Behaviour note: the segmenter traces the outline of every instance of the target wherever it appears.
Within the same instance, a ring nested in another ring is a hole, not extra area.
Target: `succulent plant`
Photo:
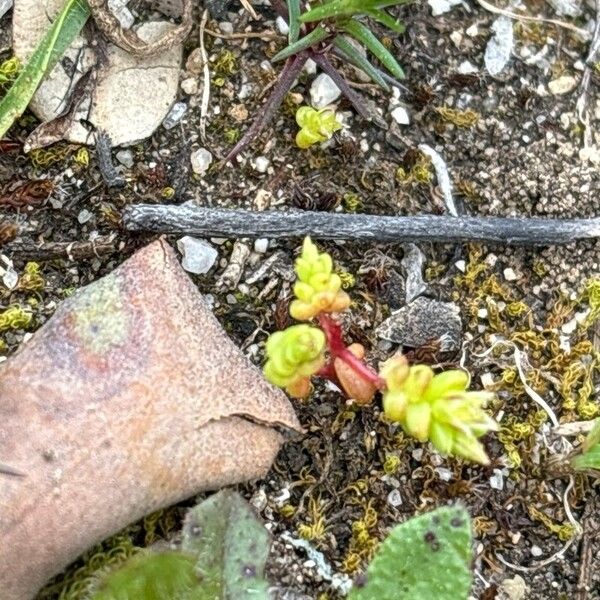
[[[400,423],[406,432],[422,442],[429,440],[441,454],[460,456],[486,465],[489,461],[482,444],[476,439],[489,431],[497,429],[497,424],[482,408],[494,396],[488,392],[468,391],[469,379],[467,373],[461,370],[451,370],[436,374],[428,365],[419,365],[409,366],[404,356],[395,356],[382,365],[381,374],[388,386],[383,395],[384,412],[389,419]]]

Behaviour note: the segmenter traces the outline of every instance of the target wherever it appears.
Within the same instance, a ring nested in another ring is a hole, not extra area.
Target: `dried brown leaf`
[[[160,240],[143,249],[110,274],[64,302],[53,317],[16,355],[0,367],[0,459],[26,475],[18,479],[0,475],[0,540],[0,589],[12,600],[30,598],[43,583],[91,545],[146,514],[201,492],[265,475],[283,441],[282,431],[300,429],[291,405],[281,391],[272,388],[227,337],[166,243]]]

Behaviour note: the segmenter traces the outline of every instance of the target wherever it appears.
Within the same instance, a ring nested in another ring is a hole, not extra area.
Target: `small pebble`
[[[116,154],[116,158],[121,164],[127,168],[131,168],[134,163],[134,156],[132,151],[128,149],[119,150]]]
[[[410,118],[408,113],[406,109],[401,106],[397,106],[391,113],[392,118],[400,125],[406,125],[410,124]]]
[[[175,127],[182,118],[187,110],[187,104],[183,102],[178,102],[173,105],[171,109],[163,121],[162,125],[165,129],[169,130]]]
[[[190,157],[192,169],[195,173],[201,176],[205,174],[213,160],[212,153],[204,148],[200,148],[193,152]]]
[[[500,469],[493,469],[494,474],[489,478],[489,483],[491,488],[498,490],[503,490],[504,486],[504,475]]]
[[[266,173],[270,164],[270,160],[263,156],[259,156],[254,159],[253,163],[254,169],[260,173]]]
[[[537,558],[541,556],[542,556],[543,552],[541,548],[539,546],[535,545],[534,544],[531,548],[530,553],[531,551],[532,556]]]
[[[388,504],[394,508],[399,506],[402,505],[402,498],[400,492],[396,489],[394,489],[388,494],[387,499]]]
[[[93,213],[86,209],[82,209],[78,215],[77,219],[80,224],[84,224],[88,222],[93,217]]]
[[[515,271],[511,268],[505,268],[503,272],[504,277],[506,281],[514,281],[518,279],[518,277]]]
[[[336,101],[341,96],[341,91],[328,74],[322,73],[313,80],[310,89],[310,93],[312,106],[317,109],[322,109]]]
[[[255,240],[254,245],[254,251],[261,254],[265,254],[268,248],[269,242],[270,241],[266,238],[260,238]]]
[[[181,83],[181,88],[183,92],[189,95],[193,95],[197,94],[199,88],[197,79],[193,77],[184,79]]]
[[[206,241],[189,236],[185,236],[177,241],[177,246],[183,257],[182,262],[182,266],[186,271],[196,274],[205,274],[212,268],[218,256],[217,250],[210,244]]]
[[[548,83],[548,88],[550,92],[554,95],[561,95],[566,94],[572,91],[577,85],[577,80],[574,76],[566,75],[553,80]]]
[[[278,30],[282,35],[288,35],[289,31],[289,27],[286,21],[280,16],[279,15],[276,19],[275,23]]]

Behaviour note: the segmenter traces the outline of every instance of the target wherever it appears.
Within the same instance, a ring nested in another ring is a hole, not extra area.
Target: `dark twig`
[[[37,244],[29,242],[15,242],[7,244],[3,248],[3,253],[15,259],[24,260],[47,261],[59,259],[66,259],[74,261],[85,260],[113,253],[118,250],[118,240],[110,238],[99,238],[94,241],[84,242],[46,242],[41,244]]]
[[[226,162],[230,161],[254,139],[274,116],[278,110],[309,57],[308,53],[302,52],[288,59],[270,96],[266,103],[261,109],[261,115],[255,120],[242,138],[230,152],[225,159]]]
[[[331,63],[325,55],[314,54],[312,58],[321,68],[327,75],[329,75],[336,85],[352,104],[358,113],[364,118],[369,121],[374,120],[373,115],[366,107],[364,101],[358,93],[353,90],[344,78]]]
[[[118,173],[112,161],[112,143],[108,134],[104,131],[98,130],[96,133],[96,147],[98,166],[103,179],[108,188],[120,188],[124,187],[126,182],[122,175]]]
[[[405,217],[314,212],[253,211],[203,208],[187,204],[176,206],[142,204],[128,207],[123,211],[123,226],[130,231],[149,231],[157,233],[222,237],[252,237],[299,238],[309,235],[317,239],[330,239],[398,243],[427,241],[441,243],[476,242],[534,246],[565,244],[581,239],[600,238],[600,218],[582,219],[509,218],[493,217],[459,217],[426,215]]]

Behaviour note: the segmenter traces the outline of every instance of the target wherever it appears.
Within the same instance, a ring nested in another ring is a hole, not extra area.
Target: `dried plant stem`
[[[261,116],[256,119],[242,138],[230,152],[225,159],[226,162],[232,161],[238,153],[246,147],[262,130],[273,117],[285,98],[288,92],[293,86],[294,82],[300,73],[308,58],[308,54],[303,52],[288,59],[268,100],[261,110]]]
[[[441,243],[474,242],[535,246],[566,244],[583,239],[596,239],[600,237],[600,218],[576,219],[477,217],[460,217],[425,215],[413,216],[388,216],[300,211],[269,211],[259,212],[200,207],[188,204],[176,206],[142,204],[127,207],[123,213],[123,226],[130,231],[147,231],[173,234],[224,237],[250,237],[301,238],[308,235],[316,239],[328,239],[399,243],[424,241]]]

